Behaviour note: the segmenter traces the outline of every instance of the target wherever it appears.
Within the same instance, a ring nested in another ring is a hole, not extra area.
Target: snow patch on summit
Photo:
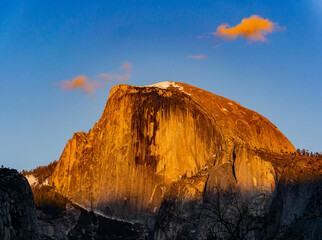
[[[164,81],[166,82],[161,82],[150,85],[145,86],[148,87],[155,87],[163,89],[166,89],[170,87],[170,86],[178,88],[179,90],[183,90],[183,87],[182,87],[178,85],[174,82],[168,81]]]
[[[150,85],[144,86],[147,87],[153,87],[163,89],[168,89],[169,87],[173,87],[177,88],[181,91],[190,96],[192,95],[184,91],[182,86],[179,85],[174,82],[168,81],[164,81],[166,82],[161,82]]]

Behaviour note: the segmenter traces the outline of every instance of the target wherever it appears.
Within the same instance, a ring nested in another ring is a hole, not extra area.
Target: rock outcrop
[[[285,136],[268,120],[259,114],[246,108],[235,102],[198,88],[183,83],[171,82],[166,82],[143,87],[120,85],[113,87],[101,118],[88,133],[82,132],[74,134],[73,138],[69,140],[51,177],[50,182],[61,194],[90,209],[100,210],[105,214],[125,219],[132,219],[142,220],[145,215],[149,216],[158,211],[165,195],[173,184],[183,178],[189,178],[197,174],[204,169],[216,165],[228,164],[231,170],[229,174],[233,178],[238,189],[242,191],[256,191],[270,193],[274,192],[276,185],[276,173],[270,162],[264,161],[258,156],[252,154],[252,150],[261,149],[277,153],[286,152],[295,153],[295,149]],[[209,180],[208,189],[211,184],[216,188],[217,180]],[[188,193],[189,197],[194,198],[195,193]],[[203,182],[204,186],[209,177],[205,177]]]
[[[31,189],[26,179],[15,170],[6,169],[1,167],[0,172],[0,239],[7,240],[36,240],[40,239],[38,233],[38,228],[34,201]]]

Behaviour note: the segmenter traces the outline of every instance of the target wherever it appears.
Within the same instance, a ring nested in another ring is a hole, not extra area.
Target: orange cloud
[[[129,73],[132,68],[132,63],[128,62],[126,62],[120,66],[120,70],[122,70],[126,72],[127,73],[122,74],[112,73],[103,73],[99,74],[96,76],[96,80],[92,81],[89,80],[87,76],[81,75],[80,75],[76,77],[70,81],[70,80],[61,81],[57,83],[53,83],[55,84],[53,85],[60,86],[62,91],[68,91],[80,89],[85,94],[94,94],[96,89],[103,87],[104,85],[108,85],[112,84],[114,80],[118,81],[120,83],[124,83],[128,81],[132,76],[133,75]]]
[[[207,55],[201,54],[199,55],[191,55],[187,57],[190,59],[198,59],[199,60],[204,59],[208,56]]]
[[[123,75],[117,75],[116,79],[120,82],[125,83],[123,82],[127,82],[130,78],[131,77],[130,74],[127,74]]]
[[[102,74],[98,74],[97,77],[105,81],[105,84],[111,84],[113,79],[121,83],[124,83],[128,81],[131,77],[130,73],[123,74],[111,73],[100,73]],[[133,66],[134,65],[130,62],[124,62],[120,67],[120,69],[121,71],[130,72]]]
[[[67,80],[65,81],[61,81],[61,82],[57,84],[60,85],[62,90],[64,91],[68,91],[77,89],[81,89],[82,90],[84,94],[93,94],[98,87],[99,89],[102,85],[101,83],[96,81],[90,82],[87,77],[83,75],[80,75],[76,77],[71,81]]]
[[[114,78],[113,74],[103,73],[99,74],[98,73],[97,77],[103,80],[110,80]]]
[[[128,62],[126,62],[122,64],[120,68],[121,70],[126,71],[130,71],[132,68],[132,63]]]
[[[227,40],[234,40],[240,36],[241,36],[252,41],[266,41],[266,40],[265,36],[270,33],[278,29],[280,29],[277,24],[272,22],[268,19],[264,19],[261,17],[257,15],[252,15],[251,17],[243,19],[240,24],[236,25],[235,27],[231,27],[230,28],[228,24],[223,24],[218,27],[216,32],[214,33],[213,34],[218,36]]]

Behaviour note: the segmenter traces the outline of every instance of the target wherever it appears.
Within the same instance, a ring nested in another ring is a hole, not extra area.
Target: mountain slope
[[[246,190],[274,191],[276,183],[275,171],[272,165],[251,153],[251,149],[264,149],[271,152],[288,152],[295,153],[295,149],[285,136],[270,122],[259,114],[246,108],[235,102],[195,87],[186,84],[174,82],[166,82],[143,87],[124,85],[118,85],[111,90],[109,98],[101,118],[88,133],[82,132],[74,134],[73,138],[69,140],[51,177],[50,182],[61,194],[68,197],[87,208],[99,210],[108,215],[121,218],[142,220],[145,215],[149,216],[158,210],[165,194],[173,183],[183,178],[192,176],[209,166],[227,163],[231,164],[233,170],[230,174],[237,180],[238,186]]]

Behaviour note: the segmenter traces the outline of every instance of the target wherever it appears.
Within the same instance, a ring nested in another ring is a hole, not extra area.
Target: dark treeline
[[[61,195],[55,191],[53,187],[49,186],[33,186],[32,190],[34,197],[35,204],[37,208],[42,210],[46,213],[52,215],[58,215],[62,213],[66,208],[66,205],[72,202],[66,198]]]
[[[297,153],[300,155],[304,156],[315,157],[321,158],[322,156],[322,152],[319,153],[319,152],[312,153],[314,152],[304,149],[297,149]]]
[[[55,191],[53,187],[46,185],[42,185],[43,182],[50,177],[58,162],[59,161],[55,161],[51,162],[46,166],[40,166],[36,168],[29,171],[24,170],[20,173],[25,176],[32,175],[38,180],[38,184],[31,186],[34,197],[35,204],[37,208],[43,210],[47,214],[54,215],[58,215],[62,213],[65,209],[67,203],[72,203],[66,198],[65,198]]]

